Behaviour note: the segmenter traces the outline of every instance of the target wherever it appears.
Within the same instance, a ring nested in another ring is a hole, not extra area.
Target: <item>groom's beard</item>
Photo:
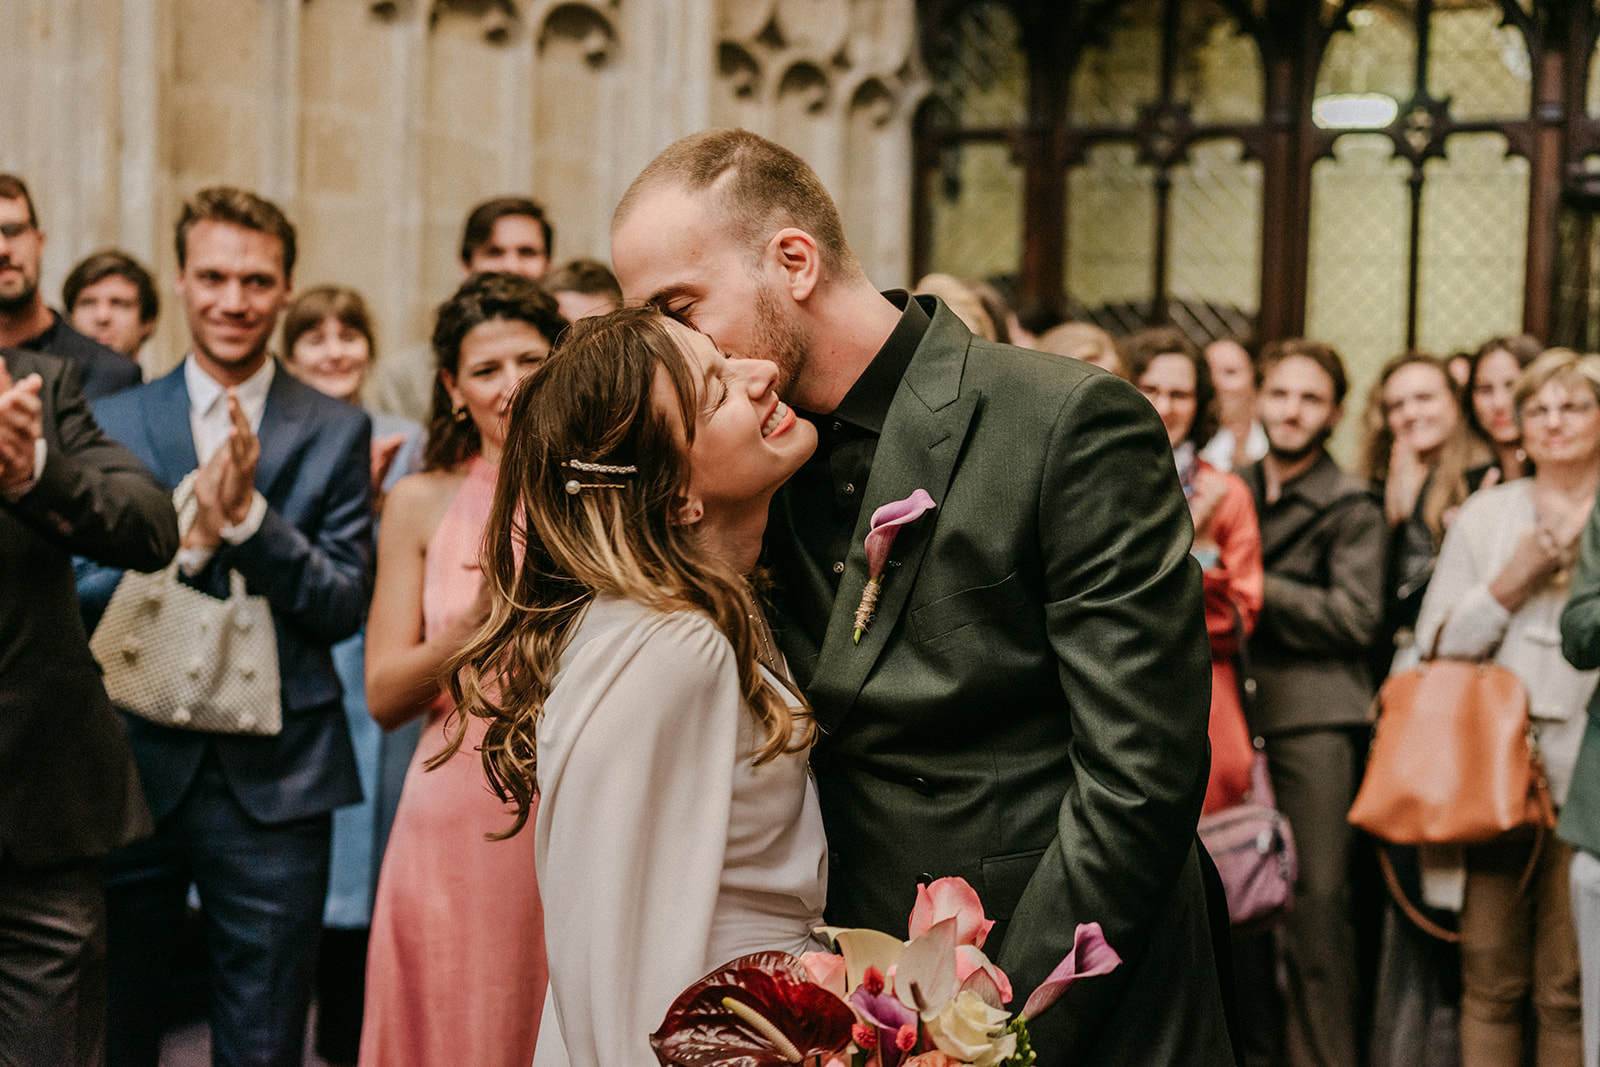
[[[786,315],[782,306],[767,286],[763,285],[756,289],[754,342],[756,350],[739,354],[751,358],[771,360],[778,366],[777,394],[786,398],[806,365],[811,347],[810,329],[797,316]]]

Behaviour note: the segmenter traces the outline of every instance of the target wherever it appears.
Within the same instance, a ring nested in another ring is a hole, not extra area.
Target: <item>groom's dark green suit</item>
[[[829,922],[903,933],[918,881],[958,874],[974,885],[997,924],[986,947],[1017,988],[1013,1011],[1070,948],[1076,923],[1098,921],[1126,962],[1113,976],[1082,984],[1031,1028],[1041,1064],[1231,1064],[1195,846],[1195,827],[1206,785],[1210,658],[1203,621],[1199,569],[1188,553],[1193,532],[1164,431],[1150,404],[1126,383],[1076,361],[977,340],[943,304],[920,298],[932,316],[888,404],[864,489],[833,482],[860,509],[842,562],[819,557],[815,524],[829,517],[791,483],[774,501],[767,545],[779,579],[783,646],[825,732],[813,756],[830,846]],[[899,533],[871,627],[853,644],[853,616],[868,576],[862,541],[873,510],[922,488],[938,507]],[[827,425],[812,480],[829,477]],[[871,387],[877,360],[856,386]]]

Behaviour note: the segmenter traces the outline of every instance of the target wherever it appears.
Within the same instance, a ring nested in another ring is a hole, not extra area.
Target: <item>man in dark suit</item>
[[[45,234],[39,227],[36,210],[26,185],[15,175],[0,174],[0,345],[50,353],[74,362],[81,380],[83,397],[91,400],[140,384],[140,364],[81,334],[45,305],[39,284]]]
[[[904,933],[918,881],[959,874],[975,886],[997,924],[987,947],[1023,997],[1068,953],[1077,923],[1098,921],[1125,964],[1110,976],[1080,985],[1031,1027],[1041,1064],[1231,1064],[1194,834],[1206,784],[1209,665],[1198,567],[1188,554],[1193,532],[1160,419],[1131,386],[1082,363],[978,340],[938,300],[877,293],[848,249],[834,204],[806,163],[746,131],[710,131],[672,145],[636,179],[613,218],[613,263],[629,300],[650,300],[687,317],[731,355],[774,359],[784,396],[818,425],[819,451],[775,500],[766,543],[782,587],[783,645],[824,731],[813,758],[830,847],[829,922]],[[938,506],[898,534],[873,618],[857,644],[855,616],[869,577],[862,541],[873,511],[922,488]]]
[[[56,357],[8,349],[0,357],[0,1066],[49,1067],[103,1063],[105,1027],[105,905],[97,858],[150,831],[150,820],[128,746],[90,655],[73,588],[72,554],[84,554],[109,565],[150,570],[167,564],[177,547],[176,521],[168,495],[123,448],[104,437],[89,414],[72,367]]]
[[[110,880],[112,1062],[155,1066],[170,953],[189,883],[199,888],[211,961],[212,1042],[219,1063],[300,1064],[328,869],[332,809],[360,799],[360,787],[330,649],[360,627],[370,593],[373,554],[369,475],[370,421],[358,409],[326,397],[279,369],[268,352],[269,338],[289,296],[295,249],[293,228],[274,205],[242,189],[216,188],[200,191],[185,207],[177,227],[178,290],[193,342],[184,364],[158,381],[102,401],[96,412],[103,425],[170,487],[196,468],[197,515],[184,534],[178,560],[185,580],[215,596],[225,596],[234,570],[273,608],[281,684],[282,734],[273,738],[172,729],[129,716],[126,723],[157,827],[155,838],[116,857]]]

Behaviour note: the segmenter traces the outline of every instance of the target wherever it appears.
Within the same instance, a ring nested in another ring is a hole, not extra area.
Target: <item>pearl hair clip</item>
[[[577,471],[588,473],[617,475],[636,474],[638,469],[635,465],[620,465],[591,463],[576,460],[563,462],[561,466]],[[576,495],[585,489],[606,488],[625,488],[625,483],[583,483],[576,479],[570,479],[565,484],[566,493]]]

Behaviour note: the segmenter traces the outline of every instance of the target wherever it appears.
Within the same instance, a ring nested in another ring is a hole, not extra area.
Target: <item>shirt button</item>
[[[855,492],[855,486],[851,483],[847,483],[843,488],[844,495],[853,495]]]
[[[845,563],[842,561],[838,561],[833,564],[833,570],[835,574],[842,574],[845,569]]]
[[[838,421],[834,421],[831,428],[835,432],[839,432],[842,428],[842,422]]]

